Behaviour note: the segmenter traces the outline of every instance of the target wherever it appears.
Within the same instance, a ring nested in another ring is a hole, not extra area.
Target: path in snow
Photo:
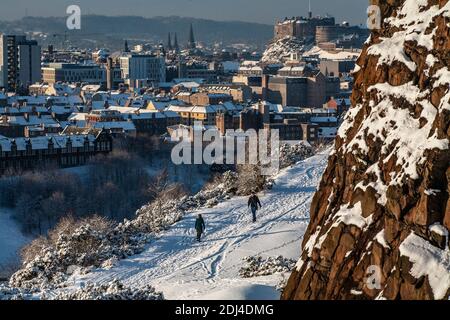
[[[282,171],[276,178],[276,184],[273,189],[260,197],[263,207],[258,213],[258,223],[252,223],[250,213],[247,207],[247,198],[237,197],[223,203],[211,209],[204,209],[190,213],[167,231],[162,233],[155,241],[151,242],[143,253],[121,261],[110,270],[98,269],[85,276],[76,275],[71,278],[75,287],[87,282],[105,283],[117,278],[129,286],[140,287],[151,284],[158,290],[163,292],[167,299],[279,299],[279,293],[274,289],[284,275],[277,275],[246,279],[239,278],[238,273],[243,264],[242,257],[254,255],[273,256],[282,255],[287,258],[298,259],[300,252],[300,244],[309,221],[309,209],[311,200],[327,162],[328,152],[324,152]],[[195,242],[194,222],[198,213],[202,213],[206,223],[206,233],[202,243]]]

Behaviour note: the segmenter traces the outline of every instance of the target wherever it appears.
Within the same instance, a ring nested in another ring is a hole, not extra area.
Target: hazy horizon
[[[100,0],[96,1],[88,0],[2,0],[2,9],[0,13],[0,20],[10,21],[20,19],[26,16],[45,17],[54,16],[58,17],[65,16],[67,6],[74,4],[80,5],[83,14],[113,16],[139,16],[148,18],[162,16],[175,16],[197,18],[222,21],[245,21],[266,24],[273,24],[277,20],[292,16],[307,15],[308,11],[309,0],[229,0],[225,1],[211,0],[129,0],[125,2],[121,0]],[[311,0],[313,15],[322,15],[329,14],[335,16],[338,22],[345,20],[358,25],[366,22],[367,1],[361,0],[341,0],[337,3],[329,0]]]

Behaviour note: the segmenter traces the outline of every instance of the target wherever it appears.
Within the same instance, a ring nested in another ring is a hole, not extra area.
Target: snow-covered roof
[[[252,105],[252,108],[258,110],[260,104],[265,106],[265,105],[269,106],[269,111],[272,112],[282,112],[284,111],[284,107],[280,104],[274,104],[267,101],[263,101]]]
[[[66,104],[70,105],[83,104],[83,100],[80,96],[76,95],[73,95],[69,96],[52,96],[48,98],[50,100],[55,104],[63,105]]]
[[[11,105],[19,101],[26,101],[27,103],[27,105],[45,105],[47,100],[47,96],[44,96],[40,95],[38,96],[12,96],[8,97],[8,104]]]
[[[178,100],[162,101],[155,101],[151,100],[153,101],[149,101],[149,105],[153,107],[155,109],[160,111],[164,110],[170,106],[168,105],[182,105],[185,103],[183,102]]]
[[[95,136],[91,135],[53,135],[49,136],[44,136],[28,138],[10,138],[0,137],[0,144],[2,151],[10,152],[12,147],[15,142],[18,151],[25,151],[28,144],[30,143],[33,150],[39,150],[48,149],[49,143],[53,141],[53,147],[56,149],[66,148],[69,138],[72,144],[72,147],[83,147],[86,141],[89,141],[90,146],[94,146],[93,142],[95,141]]]
[[[179,112],[191,112],[193,108],[192,106],[186,106],[174,105],[170,105],[167,109],[168,111]]]
[[[182,91],[178,93],[177,92],[177,96],[182,96],[183,98],[183,96],[187,97],[192,95],[192,93],[187,91]]]
[[[252,72],[261,72],[264,70],[259,66],[244,66],[246,65],[239,67],[239,71]]]
[[[5,107],[0,107],[0,113],[2,114],[6,113],[15,114],[32,113],[36,112],[43,113],[48,113],[48,109],[44,106],[34,106],[26,105],[28,106],[12,107],[9,106]]]
[[[279,69],[279,72],[303,72],[305,69],[305,65],[302,65],[298,66],[284,66],[283,68]]]
[[[234,104],[233,102],[229,101],[222,103],[223,109],[224,107],[226,111],[241,111],[243,110],[243,106],[239,104]]]
[[[239,62],[233,61],[223,61],[222,64],[224,71],[236,71],[238,70],[240,66]]]
[[[113,121],[111,122],[97,122],[93,124],[93,127],[97,129],[122,129],[125,131],[135,131],[136,129],[135,125],[130,121]]]
[[[72,121],[85,121],[86,115],[88,115],[88,113],[73,113],[69,116],[69,120]]]
[[[0,107],[0,114],[7,114],[5,113],[14,114],[19,114],[23,112],[21,111],[17,108],[15,107],[11,107],[7,106],[5,107]]]
[[[40,117],[34,115],[30,115],[28,119],[28,120],[23,116],[19,116],[13,115],[15,116],[9,116],[7,117],[7,121],[10,125],[27,126],[46,124],[59,124],[49,115],[43,115]]]
[[[163,111],[164,115],[169,118],[179,118],[179,117],[178,113],[177,113],[173,111],[167,110],[168,111]]]
[[[322,116],[318,116],[316,117],[311,117],[310,120],[311,122],[316,123],[328,123],[332,122],[337,123],[338,121],[338,119],[336,117],[332,116],[326,116],[320,117]]]
[[[191,112],[196,113],[216,113],[219,111],[225,111],[225,108],[221,105],[209,105],[205,106],[195,106],[193,107]]]
[[[141,109],[133,107],[127,107],[113,106],[115,107],[111,107],[107,110],[115,110],[125,115],[130,119],[135,120],[146,119],[165,118],[165,114],[156,110]]]
[[[176,78],[174,79],[173,80],[174,84],[181,85],[187,88],[197,87],[204,83],[204,79],[184,78]]]
[[[51,112],[57,114],[64,114],[71,113],[73,112],[75,108],[73,106],[55,105],[54,105],[49,108],[50,113]]]
[[[82,91],[95,92],[99,91],[101,87],[100,85],[93,84],[89,84],[87,85],[86,85],[82,87]]]

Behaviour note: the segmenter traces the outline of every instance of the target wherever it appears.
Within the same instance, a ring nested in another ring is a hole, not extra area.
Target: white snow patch
[[[273,286],[257,284],[248,283],[246,284],[232,285],[226,288],[222,289],[215,290],[210,293],[194,298],[196,300],[223,300],[227,301],[236,300],[280,300],[280,293]]]
[[[361,229],[363,229],[371,225],[372,221],[372,215],[366,218],[362,217],[362,211],[361,202],[357,202],[352,208],[348,205],[343,205],[333,218],[337,218],[334,223],[332,227],[337,227],[341,223],[348,225],[352,225],[356,226]]]
[[[390,247],[386,240],[385,235],[385,230],[383,229],[376,235],[374,239],[385,248],[388,249],[390,249]]]
[[[353,289],[350,291],[350,294],[355,295],[362,295],[363,293],[362,291]]]
[[[443,299],[450,287],[450,252],[448,248],[444,251],[432,245],[427,241],[413,233],[411,233],[400,246],[400,253],[402,256],[406,256],[413,265],[410,274],[416,278],[419,278],[423,276],[427,276],[434,295],[434,299]]]
[[[426,64],[431,68],[433,67],[435,63],[439,61],[439,59],[437,59],[434,55],[430,54],[428,54],[426,60]]]
[[[429,228],[430,231],[448,239],[449,233],[449,232],[444,226],[439,223],[432,224]]]
[[[434,83],[434,88],[436,88],[442,86],[448,86],[448,85],[450,82],[450,70],[446,67],[444,67],[440,69],[433,75],[433,78],[437,79]]]
[[[19,258],[19,251],[21,248],[32,240],[31,237],[26,236],[22,234],[18,225],[10,216],[12,211],[1,207],[0,209],[0,264],[7,264],[11,262],[16,262]]]
[[[438,194],[437,193],[441,192],[440,190],[434,189],[427,189],[424,191],[424,195],[425,194],[429,196],[433,196]]]
[[[377,44],[372,45],[368,50],[368,54],[373,56],[379,55],[378,66],[385,64],[390,65],[394,62],[397,61],[401,62],[407,66],[413,73],[416,69],[416,64],[408,58],[404,51],[403,47],[405,39],[403,32],[394,34],[391,38],[381,38],[381,42]]]

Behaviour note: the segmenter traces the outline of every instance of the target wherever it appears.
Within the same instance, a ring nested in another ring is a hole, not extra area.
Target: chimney
[[[108,90],[112,90],[113,88],[113,73],[114,75],[113,68],[113,61],[111,57],[108,57],[107,60],[107,67],[106,71],[107,75],[107,88]]]
[[[266,103],[260,103],[259,106],[258,110],[262,116],[262,120],[263,124],[269,124],[270,122],[270,106]]]
[[[124,107],[128,108],[129,106],[130,108],[133,101],[132,97],[131,99],[130,97],[126,102],[124,106]]]
[[[270,76],[266,74],[263,74],[262,77],[262,99],[264,102],[267,98],[267,94],[269,82]]]

